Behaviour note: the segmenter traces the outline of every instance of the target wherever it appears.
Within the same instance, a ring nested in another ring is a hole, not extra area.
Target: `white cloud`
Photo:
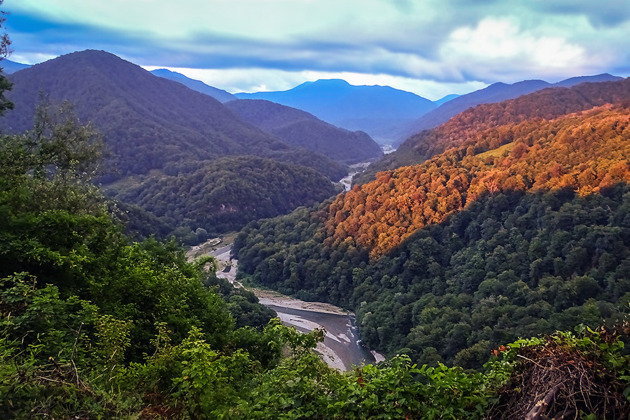
[[[583,70],[588,69],[591,61],[584,47],[558,36],[540,35],[531,31],[522,30],[516,20],[505,18],[487,18],[480,21],[476,27],[461,27],[452,32],[441,48],[441,55],[444,61],[452,64],[471,74],[484,74],[484,78],[493,77],[499,80],[506,78],[521,78],[528,75],[553,76],[560,74],[578,74]]]
[[[620,8],[601,11],[598,22],[614,21],[614,26],[594,25],[590,15],[601,8],[584,4],[570,13],[561,13],[571,5],[570,0],[562,0],[562,7],[551,7],[548,1],[389,0],[157,0],[13,0],[5,3],[12,16],[28,16],[53,28],[51,32],[33,31],[32,35],[14,33],[15,58],[25,57],[27,62],[35,62],[38,53],[45,57],[87,48],[105,49],[139,64],[164,67],[209,68],[204,74],[212,84],[230,90],[287,89],[305,81],[305,77],[319,78],[347,76],[354,83],[387,84],[430,97],[452,92],[462,93],[470,87],[498,81],[509,82],[537,78],[552,81],[576,75],[597,73],[627,66],[630,56],[625,47],[630,31],[630,23],[610,18]],[[30,51],[25,45],[36,45]]]

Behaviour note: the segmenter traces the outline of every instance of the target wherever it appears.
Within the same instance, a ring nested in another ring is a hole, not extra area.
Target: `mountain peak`
[[[314,82],[312,82],[313,85],[326,86],[343,87],[354,86],[345,80],[341,79],[319,79]]]

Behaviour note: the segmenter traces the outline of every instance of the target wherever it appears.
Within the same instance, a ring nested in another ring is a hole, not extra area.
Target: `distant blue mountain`
[[[165,69],[159,69],[151,71],[151,73],[159,77],[178,82],[190,88],[191,89],[210,96],[223,103],[237,99],[236,97],[228,92],[208,85],[198,80],[192,79],[182,74]]]
[[[402,124],[407,123],[436,108],[435,104],[429,100],[412,93],[385,86],[354,86],[343,80],[331,79],[304,83],[292,89],[285,91],[246,93],[235,94],[239,99],[263,99],[306,111],[329,123],[351,130],[362,130],[371,135],[378,143],[385,144],[391,142],[394,137],[390,134]]]
[[[420,117],[408,125],[400,126],[395,143],[399,144],[409,137],[424,130],[433,128],[444,123],[454,116],[474,106],[487,103],[494,103],[516,98],[549,87],[571,87],[578,84],[588,82],[593,83],[618,80],[622,78],[605,73],[593,76],[574,77],[552,84],[542,80],[529,80],[518,82],[513,84],[495,83],[487,87],[453,99]]]
[[[11,74],[24,69],[31,67],[31,65],[19,63],[6,59],[2,59],[0,62],[0,68],[2,68],[2,72],[6,74]]]
[[[574,77],[555,83],[554,86],[567,87],[571,87],[583,83],[592,83],[612,81],[617,81],[623,79],[620,77],[611,75],[607,73],[591,76],[584,76]]]
[[[460,96],[461,95],[455,94],[451,94],[447,95],[438,100],[434,101],[434,105],[435,103],[438,107],[445,103],[454,99]]]

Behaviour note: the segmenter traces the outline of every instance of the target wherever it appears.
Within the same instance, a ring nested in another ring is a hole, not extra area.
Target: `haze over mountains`
[[[225,105],[246,121],[259,128],[282,139],[292,146],[307,148],[335,160],[350,164],[369,161],[382,156],[381,148],[366,133],[359,131],[353,132],[331,125],[304,111],[264,100],[251,100],[243,99],[229,102]]]
[[[418,164],[452,147],[457,147],[479,135],[480,131],[499,126],[508,122],[518,122],[535,118],[554,118],[568,113],[581,111],[608,103],[617,103],[630,96],[630,79],[613,78],[619,81],[592,83],[581,83],[570,88],[560,87],[544,89],[506,101],[479,105],[468,109],[452,118],[445,123],[433,129],[423,131],[408,138],[397,150],[370,166],[368,170],[359,177],[358,182],[366,182],[372,179],[378,171],[392,169],[408,165]]]
[[[230,155],[252,154],[276,158],[281,160],[311,162],[322,171],[326,160],[322,155],[316,156],[304,149],[297,150],[281,140],[246,123],[210,96],[201,94],[185,87],[178,83],[154,76],[138,66],[103,51],[86,51],[65,55],[10,75],[15,86],[9,95],[17,107],[0,121],[0,126],[6,131],[19,132],[32,127],[34,112],[42,91],[52,103],[67,100],[74,104],[78,116],[84,121],[92,121],[105,135],[105,139],[112,155],[112,161],[120,175],[144,173],[152,169],[161,169],[170,163],[186,160],[196,161]],[[330,167],[327,176],[334,180],[344,170],[329,161]],[[303,158],[297,154],[308,156]]]
[[[332,79],[307,82],[286,91],[247,93],[237,93],[237,97],[243,99],[263,99],[304,110],[329,123],[351,130],[361,130],[366,132],[381,144],[391,143],[390,133],[398,127],[435,108],[435,104],[429,100],[412,93],[385,86],[354,86],[342,80]]]
[[[385,86],[354,86],[343,80],[335,79],[323,79],[312,82],[307,82],[286,91],[242,93],[233,94],[167,69],[157,69],[150,72],[154,75],[178,82],[192,89],[210,96],[224,103],[237,99],[262,99],[305,111],[330,124],[353,131],[361,130],[367,133],[381,145],[391,144],[398,146],[409,137],[423,130],[438,126],[464,110],[480,104],[500,102],[550,87],[569,87],[586,82],[614,81],[621,78],[606,73],[592,76],[579,76],[566,79],[556,83],[551,83],[541,80],[526,80],[510,84],[498,82],[487,87],[464,95],[450,94],[433,102],[415,94]],[[31,66],[4,59],[5,73],[10,74]]]
[[[11,74],[16,72],[17,71],[25,69],[31,67],[30,65],[16,62],[7,59],[3,59],[1,63],[2,72],[6,74]]]

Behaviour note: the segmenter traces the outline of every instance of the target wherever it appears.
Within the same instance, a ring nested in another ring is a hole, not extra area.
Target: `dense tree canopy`
[[[200,228],[214,234],[239,229],[250,221],[285,214],[300,206],[313,204],[334,195],[337,190],[327,178],[310,168],[282,163],[269,159],[247,156],[218,159],[181,170],[170,168],[166,174],[158,173],[144,177],[130,178],[108,187],[108,192],[122,202],[134,204],[154,215],[163,223],[173,228],[179,226],[192,233]]]
[[[422,165],[406,167],[378,174],[376,181],[354,188],[346,194],[340,196],[331,204],[326,225],[336,244],[350,237],[361,247],[370,250],[373,256],[381,255],[399,244],[417,229],[446,220],[447,216],[466,207],[485,193],[493,194],[503,191],[532,191],[568,188],[584,195],[599,191],[618,182],[630,181],[630,142],[629,113],[627,108],[607,106],[553,120],[528,120],[522,123],[484,130],[458,148],[449,150]]]
[[[73,115],[42,113],[35,130],[24,135],[0,137],[0,416],[4,418],[79,418],[83,417],[204,419],[209,418],[287,419],[370,418],[378,416],[409,419],[454,417],[479,418],[499,407],[491,405],[503,391],[506,400],[512,387],[500,392],[500,387],[521,372],[515,349],[488,365],[483,373],[466,373],[460,368],[416,366],[407,356],[396,357],[378,367],[368,366],[343,374],[328,368],[312,350],[323,334],[320,330],[306,335],[283,326],[258,304],[254,294],[236,289],[214,276],[212,258],[187,263],[180,247],[152,239],[134,243],[126,237],[97,188],[89,182],[98,161],[99,139],[90,127],[81,126]],[[567,352],[575,352],[585,346],[589,358],[600,364],[586,373],[605,378],[595,384],[607,391],[603,410],[590,399],[570,401],[588,413],[615,415],[628,405],[618,398],[627,383],[627,359],[619,353],[621,343],[615,338],[605,341],[598,334],[583,337],[559,336],[567,342]],[[532,356],[556,341],[515,342]],[[592,285],[587,284],[584,293],[592,293]],[[513,412],[523,407],[508,406]]]

